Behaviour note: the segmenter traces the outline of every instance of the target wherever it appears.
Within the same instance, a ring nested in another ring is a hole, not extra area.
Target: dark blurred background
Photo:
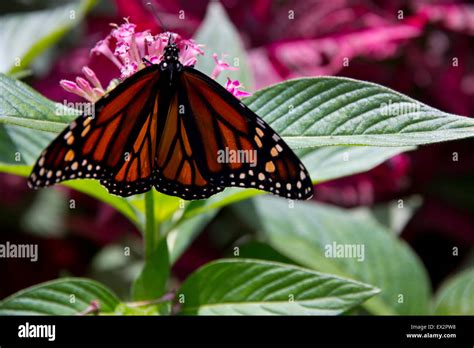
[[[256,86],[247,86],[251,91],[289,78],[304,76],[331,75],[345,76],[375,82],[387,86],[444,111],[466,116],[474,116],[474,5],[459,1],[351,1],[345,0],[323,1],[302,0],[284,1],[257,0],[253,1],[222,0],[227,12],[241,35],[251,63]],[[0,298],[31,285],[63,275],[88,276],[105,279],[124,294],[129,290],[126,285],[140,268],[140,235],[133,225],[112,208],[91,198],[63,187],[35,192],[28,189],[24,178],[0,174],[0,242],[37,243],[42,252],[37,263],[11,259],[2,260],[0,270]],[[474,143],[472,139],[420,147],[415,151],[396,156],[370,171],[318,185],[318,200],[344,207],[367,206],[376,208],[379,204],[403,198],[418,197],[417,208],[400,234],[415,250],[427,268],[434,287],[463,264],[474,261],[471,251],[474,243]],[[110,31],[109,22],[120,23],[125,16],[138,25],[137,30],[151,29],[153,34],[160,31],[159,26],[140,1],[117,0],[100,2],[87,16],[83,23],[66,36],[54,49],[41,57],[43,64],[33,63],[33,75],[24,79],[47,97],[57,101],[78,99],[60,88],[59,79],[71,79],[80,74],[81,66],[90,65],[105,82],[117,76],[117,72],[103,57],[89,57],[89,50]],[[229,229],[230,224],[239,227],[231,210],[224,208],[174,266],[174,274],[179,280],[204,263],[227,254],[235,239],[242,237],[244,227]],[[191,38],[205,15],[207,1],[162,0],[154,2],[166,28]],[[14,1],[0,4],[1,13],[36,10],[51,5],[51,1]],[[113,254],[121,250],[121,245],[132,246],[133,260],[126,265],[114,263]],[[69,199],[75,199],[76,209],[67,209]],[[185,10],[186,20],[178,20],[179,10]],[[452,256],[453,247],[459,248],[459,256]],[[344,58],[349,58],[348,67],[342,64]],[[292,10],[296,19],[287,20]],[[452,161],[456,152],[459,161]]]

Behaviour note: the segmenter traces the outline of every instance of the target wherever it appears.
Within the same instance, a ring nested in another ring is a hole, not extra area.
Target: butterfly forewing
[[[112,193],[123,195],[147,191],[151,186],[151,172],[147,166],[152,163],[150,159],[146,159],[140,167],[136,166],[137,172],[119,179],[115,178],[126,162],[132,164],[134,159],[141,156],[135,150],[135,144],[142,135],[139,131],[149,119],[142,110],[146,100],[156,98],[154,86],[159,76],[156,69],[144,69],[117,87],[107,96],[98,101],[95,106],[95,113],[93,117],[85,115],[77,118],[43,151],[35,165],[28,181],[30,187],[37,188],[51,185],[66,180],[78,178],[93,178],[100,179]]]

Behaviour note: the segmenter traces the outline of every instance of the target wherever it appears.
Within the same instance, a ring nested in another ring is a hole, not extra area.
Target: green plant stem
[[[153,189],[145,193],[145,229],[144,233],[145,253],[146,258],[149,259],[153,253],[157,244],[158,236],[158,230],[157,226],[155,222],[154,195]]]
[[[165,237],[160,235],[160,223],[155,219],[156,205],[160,205],[160,198],[151,190],[145,194],[144,199],[145,207],[144,238],[145,260],[143,268],[141,272],[132,285],[132,297],[134,301],[148,301],[155,300],[160,296],[165,295],[167,282],[169,278],[170,272],[169,254],[167,247],[167,241]]]

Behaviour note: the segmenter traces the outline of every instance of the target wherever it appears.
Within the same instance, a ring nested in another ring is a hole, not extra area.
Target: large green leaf
[[[368,82],[339,77],[317,77],[315,78],[304,78],[286,81],[261,90],[245,100],[246,104],[283,136],[290,146],[297,148],[303,148],[332,145],[406,146],[426,144],[474,136],[474,120],[442,112],[383,86]]]
[[[217,315],[333,315],[340,314],[363,302],[377,293],[378,289],[366,284],[312,271],[307,269],[280,263],[246,259],[231,259],[215,261],[204,266],[190,276],[185,282],[178,293],[178,298],[182,302],[181,314]]]
[[[224,60],[233,67],[238,61],[238,70],[234,71],[223,71],[217,80],[224,85],[227,77],[238,80],[245,86],[247,90],[252,87],[252,78],[247,61],[246,53],[239,35],[222,5],[218,2],[211,1],[209,4],[204,21],[198,29],[195,35],[196,42],[204,45],[205,56],[198,58],[197,68],[207,74],[210,75],[215,66],[215,62],[212,58],[212,54],[216,53],[221,60],[221,55],[226,55]]]
[[[244,209],[235,208],[241,218],[261,234],[263,239],[278,251],[301,265],[320,271],[352,278],[381,288],[381,294],[367,302],[365,306],[369,311],[379,314],[426,314],[428,310],[428,303],[430,292],[428,279],[422,264],[408,246],[375,220],[370,212],[359,209],[352,211],[312,202],[292,202],[269,196],[253,198],[253,208],[246,204]],[[347,248],[352,254],[330,254],[331,249],[338,252],[338,248]]]
[[[99,283],[88,279],[78,278],[63,278],[40,284],[20,291],[6,298],[0,302],[0,315],[69,315],[78,314],[90,307],[93,301],[98,301],[100,313],[112,313],[120,301],[112,292]]]
[[[43,10],[24,13],[18,13],[5,15],[0,17],[0,42],[3,48],[0,52],[0,72],[15,72],[25,68],[35,57],[57,41],[71,28],[80,22],[86,12],[92,5],[94,1],[86,0],[88,1],[77,1],[53,8]],[[20,64],[17,64],[17,59],[20,59]]]
[[[474,268],[466,270],[450,279],[438,290],[435,299],[435,314],[440,315],[474,315]]]

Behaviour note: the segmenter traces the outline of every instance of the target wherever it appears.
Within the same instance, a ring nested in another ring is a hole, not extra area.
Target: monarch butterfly
[[[275,131],[259,117],[217,82],[192,67],[182,65],[179,61],[179,49],[170,36],[162,60],[159,64],[146,67],[130,77],[95,103],[95,117],[84,115],[77,118],[42,152],[28,179],[29,186],[35,188],[49,186],[65,180],[80,178],[96,178],[113,194],[124,197],[148,191],[154,186],[160,192],[189,200],[206,198],[230,186],[261,189],[291,199],[310,199],[313,194],[312,182],[303,164]],[[253,151],[257,158],[252,162],[219,160],[218,153],[224,149],[238,153]]]

